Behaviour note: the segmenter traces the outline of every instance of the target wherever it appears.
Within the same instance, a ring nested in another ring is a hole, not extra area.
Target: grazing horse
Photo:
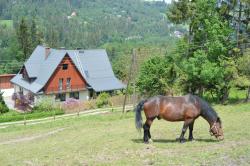
[[[144,130],[144,135],[143,139],[146,144],[151,140],[150,127],[152,123],[155,118],[160,119],[164,119],[168,121],[184,121],[184,123],[179,140],[182,144],[185,141],[184,136],[187,129],[189,126],[189,140],[192,141],[193,139],[193,132],[192,134],[194,122],[200,115],[209,123],[210,127],[209,133],[210,131],[211,136],[215,136],[219,140],[223,140],[224,137],[223,134],[221,121],[217,114],[211,106],[204,100],[197,96],[191,95],[177,97],[157,96],[144,100],[139,103],[135,109],[135,117],[136,127],[139,131],[142,127]],[[142,121],[141,110],[143,109],[146,117],[146,121],[144,125],[142,125]]]

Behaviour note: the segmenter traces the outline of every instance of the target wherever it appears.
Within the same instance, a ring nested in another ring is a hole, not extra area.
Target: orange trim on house
[[[66,54],[62,61],[60,63],[57,67],[57,68],[45,86],[44,89],[45,94],[57,93],[61,93],[69,91],[78,91],[86,89],[87,85],[86,81],[85,80],[82,76],[78,70],[70,57]],[[61,85],[59,87],[59,80],[61,79],[63,80]],[[65,68],[67,64],[67,69],[63,70],[63,67],[64,63],[65,64]],[[70,79],[69,83],[67,83],[67,79]]]

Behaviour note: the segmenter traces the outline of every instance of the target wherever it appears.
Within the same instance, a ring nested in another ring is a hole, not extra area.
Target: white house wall
[[[82,101],[89,100],[89,91],[87,90],[83,91],[80,91],[79,94],[79,99]]]
[[[41,94],[37,95],[34,96],[35,100],[34,102],[36,103],[40,100],[44,99],[45,98],[50,98],[55,101],[55,96],[57,95],[53,94],[49,94],[47,95]],[[83,101],[88,100],[89,100],[89,91],[87,90],[83,90],[85,91],[79,91],[79,100]],[[17,85],[14,85],[14,91],[15,93],[19,93],[20,91],[20,89],[21,87]],[[29,91],[23,88],[23,94],[25,95],[29,93]],[[70,92],[67,92],[66,95],[66,100],[70,98]]]
[[[19,86],[14,84],[14,93],[19,93],[21,88],[23,89],[23,94],[26,95],[30,92],[30,91]]]
[[[56,96],[55,94],[51,94],[47,95],[42,94],[40,95],[36,95],[35,98],[35,103],[40,100],[44,99],[45,98],[50,98],[55,101]],[[84,101],[88,100],[89,98],[89,91],[87,90],[83,90],[85,91],[79,91],[79,100]],[[66,100],[70,98],[70,92],[69,92],[67,93],[66,94]]]

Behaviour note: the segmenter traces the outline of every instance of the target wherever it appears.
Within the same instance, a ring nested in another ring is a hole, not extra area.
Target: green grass
[[[23,120],[24,119],[24,115],[23,113],[19,113],[15,111],[11,110],[12,111],[2,114],[0,114],[0,123],[6,122],[19,121]],[[45,111],[41,112],[35,111],[36,112],[26,113],[26,118],[27,120],[34,119],[49,117],[53,116],[54,115],[54,111]],[[55,113],[56,115],[60,115],[65,113],[61,110],[56,110]]]
[[[248,91],[247,89],[243,90],[245,89],[231,88],[230,91],[228,101],[227,99],[226,104],[230,104],[241,103],[245,101],[247,92]],[[214,99],[212,98],[211,93],[208,92],[207,91],[203,97],[204,98],[211,103],[220,103],[220,101],[218,101],[215,94],[214,95]]]
[[[0,20],[0,25],[6,26],[8,28],[13,28],[13,20]]]
[[[175,138],[179,136],[182,127],[182,123],[173,123],[162,120],[155,120],[152,126],[151,131],[152,137],[154,141],[152,144],[146,145],[142,142],[142,136],[136,130],[134,126],[134,115],[132,112],[128,113],[121,118],[121,113],[116,112],[107,114],[82,117],[75,117],[71,119],[52,121],[48,123],[24,126],[12,126],[0,129],[0,165],[98,165],[250,165],[250,134],[249,130],[250,122],[250,104],[237,104],[228,106],[218,105],[214,106],[222,120],[223,124],[225,139],[224,141],[219,142],[209,135],[209,127],[207,123],[204,119],[200,118],[196,120],[194,128],[194,135],[196,141],[183,144],[176,142]],[[47,134],[58,129],[65,129],[61,131],[53,134]]]

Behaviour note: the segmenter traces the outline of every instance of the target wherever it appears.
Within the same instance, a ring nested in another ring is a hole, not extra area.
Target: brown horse
[[[193,132],[192,134],[194,122],[200,115],[209,123],[210,127],[210,134],[214,136],[219,140],[223,140],[223,134],[221,121],[217,114],[211,106],[204,100],[197,96],[191,95],[185,95],[187,96],[173,97],[161,96],[157,96],[144,100],[139,103],[135,109],[135,117],[136,127],[139,131],[142,127],[144,130],[144,135],[143,139],[146,144],[151,140],[150,127],[152,123],[155,118],[160,119],[164,119],[168,121],[184,121],[184,123],[179,140],[182,144],[184,141],[184,136],[187,129],[189,126],[189,140],[192,141],[193,139]],[[141,110],[143,109],[146,117],[146,121],[144,125],[142,125],[142,121]]]

